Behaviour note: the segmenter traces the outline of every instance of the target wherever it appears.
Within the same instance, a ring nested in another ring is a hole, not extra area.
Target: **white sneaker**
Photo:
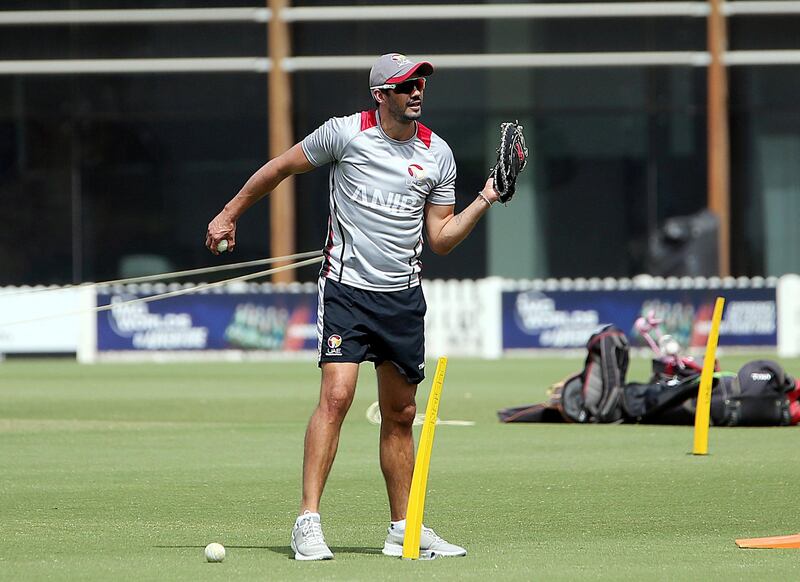
[[[465,556],[467,552],[466,549],[450,543],[446,541],[435,533],[432,529],[428,528],[423,525],[420,537],[420,559],[433,559],[437,557],[448,557]],[[402,557],[405,531],[394,526],[390,525],[382,553],[387,556],[398,557]]]
[[[295,554],[295,559],[304,561],[333,559],[333,555],[326,543],[322,532],[320,515],[306,511],[303,515],[298,518],[293,528],[291,543],[291,547]]]

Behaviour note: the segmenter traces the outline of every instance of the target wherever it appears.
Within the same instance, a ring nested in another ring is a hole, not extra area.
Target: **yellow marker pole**
[[[708,442],[711,396],[713,378],[715,363],[715,357],[720,325],[725,301],[723,297],[717,297],[715,305],[702,369],[696,409],[695,419],[693,455],[706,455],[708,451]]]
[[[438,361],[433,383],[427,404],[426,411],[415,463],[406,516],[406,525],[402,557],[408,559],[419,560],[419,549],[428,474],[440,399],[447,365],[447,357],[441,357]]]

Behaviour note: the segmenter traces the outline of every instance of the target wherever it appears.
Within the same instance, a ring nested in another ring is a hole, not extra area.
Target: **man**
[[[470,205],[454,215],[456,168],[451,149],[439,136],[417,121],[421,116],[426,79],[434,72],[429,62],[414,63],[400,53],[382,55],[371,69],[369,86],[377,109],[329,120],[301,142],[260,168],[208,226],[206,245],[216,255],[219,241],[228,240],[228,249],[234,249],[236,222],[243,212],[288,177],[330,163],[330,219],[319,282],[318,329],[319,362],[322,372],[319,404],[311,416],[305,438],[302,499],[291,542],[297,560],[329,559],[333,556],[323,537],[319,512],[320,498],[336,453],[341,426],[354,397],[360,362],[374,361],[377,374],[381,417],[380,462],[388,493],[391,521],[382,553],[401,557],[405,525],[405,515],[414,465],[413,421],[416,413],[415,393],[424,376],[424,320],[426,305],[420,284],[423,223],[430,248],[437,254],[447,254],[464,239],[498,197],[490,178]],[[467,550],[443,540],[427,527],[421,535],[421,556],[464,556]]]

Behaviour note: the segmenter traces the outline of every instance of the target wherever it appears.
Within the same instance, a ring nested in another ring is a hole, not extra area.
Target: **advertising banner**
[[[738,288],[729,289],[622,290],[562,291],[504,291],[502,298],[502,324],[503,349],[583,348],[592,333],[602,324],[613,324],[625,332],[633,345],[645,345],[634,329],[634,320],[652,311],[658,319],[662,319],[661,332],[672,335],[684,347],[704,347],[710,327],[714,303],[717,296],[725,296],[726,302],[719,338],[719,346],[775,346],[777,341],[776,289],[772,288]]]
[[[97,294],[97,306],[112,305],[111,309],[97,314],[97,349],[99,353],[117,351],[188,351],[211,350],[261,350],[281,352],[317,350],[316,323],[317,293],[221,294],[205,294],[187,295],[146,303],[123,303],[146,295],[131,294]]]

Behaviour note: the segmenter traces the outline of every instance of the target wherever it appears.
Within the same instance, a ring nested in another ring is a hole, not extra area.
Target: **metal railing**
[[[229,57],[227,58],[158,58],[136,59],[70,59],[48,60],[18,60],[0,61],[0,75],[15,75],[19,74],[32,75],[98,74],[174,73],[213,72],[238,72],[267,73],[271,67],[270,59],[263,57]]]
[[[536,19],[678,17],[696,18],[709,16],[708,2],[699,1],[647,2],[551,4],[482,4],[446,5],[362,6],[293,7],[281,9],[280,18],[291,23],[394,20]],[[235,22],[265,24],[273,18],[272,11],[267,8],[201,8],[195,9],[46,10],[0,11],[0,26],[22,26],[172,24]],[[212,57],[192,58],[0,60],[0,75],[13,75],[235,72],[268,73],[272,66],[271,60],[263,56],[216,58]],[[532,68],[555,67],[708,66],[712,58],[706,51],[629,51],[625,52],[600,52],[424,55],[442,68]],[[291,57],[281,60],[281,68],[287,72],[361,70],[372,65],[374,55],[364,56],[317,56]],[[727,51],[724,56],[724,63],[731,66],[800,64],[800,50],[760,50],[756,51]],[[739,1],[725,3],[724,12],[727,16],[800,14],[800,0],[764,1]]]
[[[706,17],[709,13],[708,3],[701,1],[677,1],[673,2],[631,2],[617,3],[589,2],[569,4],[497,4],[362,6],[292,7],[281,10],[281,18],[288,22],[311,22],[391,20],[486,19],[597,18],[674,17]],[[228,8],[62,10],[40,10],[0,11],[0,26],[92,25],[113,24],[232,22],[266,23],[273,17],[269,8],[232,7]],[[739,0],[724,4],[724,13],[729,16],[746,15],[776,15],[800,13],[800,0],[769,1],[765,0],[753,1]]]
[[[4,11],[0,12],[0,26],[90,25],[158,24],[170,24],[209,22],[248,22],[265,23],[271,19],[271,11],[266,8],[204,8],[202,9],[114,9],[92,10],[40,10]]]

